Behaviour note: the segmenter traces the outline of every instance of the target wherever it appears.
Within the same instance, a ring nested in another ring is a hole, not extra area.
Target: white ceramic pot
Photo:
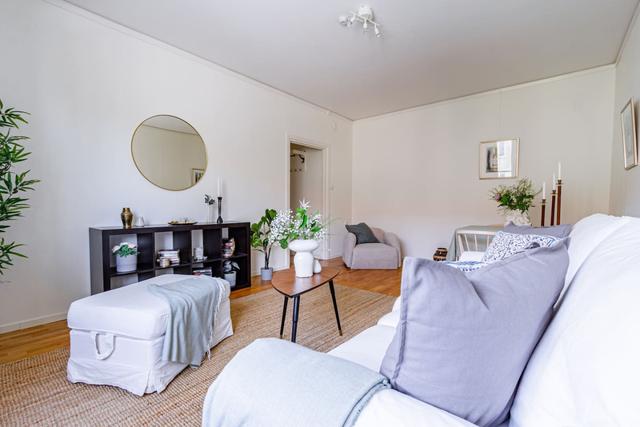
[[[271,268],[261,268],[260,273],[261,271],[261,280],[265,281],[269,281],[272,280],[273,269]]]
[[[224,274],[224,279],[229,282],[231,288],[235,287],[236,283],[236,273],[234,270],[233,272]]]
[[[296,277],[311,277],[314,273],[314,255],[311,253],[319,247],[319,242],[315,240],[295,240],[289,243],[288,248],[295,252],[294,260],[294,264]]]
[[[116,255],[116,271],[119,273],[123,273],[128,272],[135,271],[137,267],[137,255],[128,255],[123,257]]]
[[[314,273],[320,273],[322,271],[322,267],[319,261],[320,260],[315,259],[314,262]]]
[[[512,223],[518,226],[527,226],[531,225],[530,218],[528,212],[522,212],[515,210],[510,210],[505,212],[505,225]]]

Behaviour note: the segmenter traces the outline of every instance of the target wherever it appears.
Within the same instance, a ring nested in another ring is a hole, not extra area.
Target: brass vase
[[[133,219],[133,215],[129,207],[124,207],[121,213],[121,218],[123,226],[123,228],[128,229],[132,228]]]

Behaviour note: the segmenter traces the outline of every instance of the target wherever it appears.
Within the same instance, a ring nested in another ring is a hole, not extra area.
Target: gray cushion
[[[381,365],[381,373],[388,377],[393,387],[420,400],[452,413],[480,426],[496,426],[506,420],[521,375],[534,348],[550,320],[553,305],[561,291],[568,263],[568,254],[564,244],[556,244],[550,248],[541,247],[523,252],[467,274],[441,263],[423,259],[405,258],[402,282],[400,322]]]
[[[356,235],[356,240],[357,244],[374,243],[381,243],[376,237],[371,229],[366,223],[360,223],[355,225],[345,225],[347,231]]]
[[[564,238],[568,237],[572,229],[572,225],[568,224],[564,224],[555,226],[542,227],[524,226],[519,226],[509,223],[504,227],[503,231],[508,233],[519,234],[529,234],[551,236],[558,238]]]

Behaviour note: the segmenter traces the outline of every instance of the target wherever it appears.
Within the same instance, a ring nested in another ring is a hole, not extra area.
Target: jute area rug
[[[0,365],[0,426],[23,426],[46,425],[68,426],[147,425],[152,426],[181,425],[200,425],[203,399],[209,386],[226,364],[238,351],[257,338],[278,336],[283,298],[274,290],[266,290],[249,296],[231,300],[231,310],[235,334],[221,343],[212,351],[212,357],[197,369],[188,368],[176,377],[166,390],[159,394],[150,394],[139,397],[114,387],[72,384],[66,380],[66,365],[69,349],[61,349],[16,362]],[[370,326],[374,325],[381,316],[391,310],[394,298],[371,292],[336,285],[337,298],[344,336],[338,335],[328,286],[301,295],[297,343],[325,353]],[[290,335],[291,305],[289,304],[285,339]]]

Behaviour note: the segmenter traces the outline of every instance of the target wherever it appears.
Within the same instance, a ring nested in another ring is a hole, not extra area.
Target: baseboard
[[[40,325],[66,319],[67,313],[63,312],[44,316],[42,316],[22,321],[1,325],[0,326],[0,333],[5,333],[18,330]]]
[[[272,267],[274,271],[278,271],[288,269],[289,267],[285,265],[281,265],[277,266],[274,266]],[[254,268],[251,275],[254,276],[258,276],[262,273],[260,273],[260,269],[255,270]]]

